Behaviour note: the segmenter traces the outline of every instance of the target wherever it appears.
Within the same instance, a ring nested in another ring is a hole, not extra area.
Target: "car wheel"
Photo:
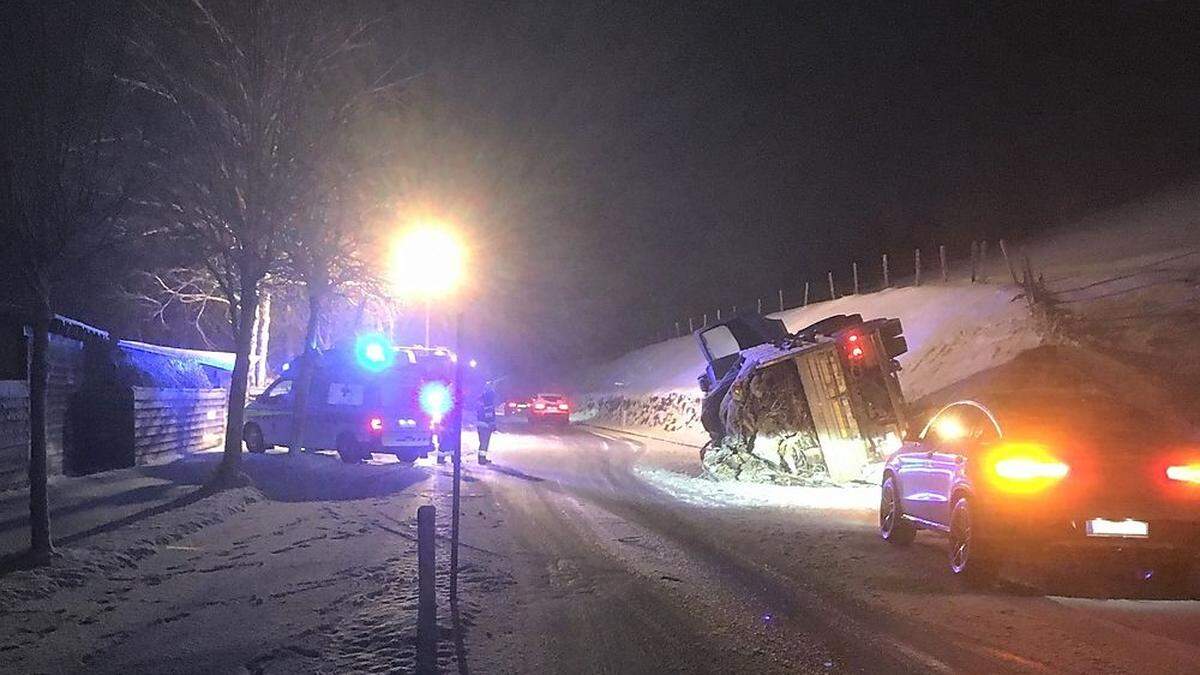
[[[910,522],[903,519],[900,504],[899,492],[893,477],[888,476],[884,481],[882,486],[879,519],[879,532],[881,537],[889,543],[897,545],[908,545],[914,540],[916,533],[916,527]]]
[[[973,515],[970,498],[964,496],[957,499],[954,504],[951,516],[949,562],[951,571],[970,585],[985,585],[995,580],[998,570],[998,561],[996,553],[981,535],[977,520]]]
[[[360,462],[365,458],[364,453],[358,442],[352,437],[346,434],[338,437],[338,444],[337,451],[342,462],[348,464],[356,464]]]
[[[264,453],[267,449],[261,428],[252,423],[245,425],[243,432],[243,437],[247,450],[251,453],[259,454]]]

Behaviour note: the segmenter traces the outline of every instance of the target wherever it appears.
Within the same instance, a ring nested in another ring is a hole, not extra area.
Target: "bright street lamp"
[[[405,232],[394,242],[389,263],[390,280],[395,291],[401,298],[412,299],[419,298],[425,302],[425,346],[430,346],[430,306],[433,300],[449,295],[459,286],[465,276],[466,264],[466,249],[449,229],[436,224],[423,224]]]

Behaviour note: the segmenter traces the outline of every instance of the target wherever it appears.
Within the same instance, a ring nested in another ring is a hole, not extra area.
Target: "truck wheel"
[[[266,447],[262,431],[259,426],[253,423],[245,424],[243,432],[243,439],[247,449],[250,453],[259,454],[266,452]]]
[[[902,546],[910,544],[916,537],[916,526],[904,519],[900,505],[899,491],[892,476],[888,476],[884,481],[882,486],[879,519],[879,531],[881,538],[891,544]]]
[[[993,546],[983,539],[972,510],[970,499],[964,496],[959,498],[955,503],[951,514],[949,564],[952,572],[970,586],[983,586],[992,583],[998,575],[999,561],[998,556]]]
[[[351,436],[344,434],[338,437],[338,444],[337,451],[342,462],[348,464],[356,464],[361,462],[364,458],[364,453],[358,442]]]

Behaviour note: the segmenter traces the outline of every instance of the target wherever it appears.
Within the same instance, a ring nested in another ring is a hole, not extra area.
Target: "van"
[[[444,348],[394,347],[390,345],[365,351],[373,357],[365,361],[346,351],[332,351],[318,355],[305,411],[306,419],[301,446],[307,449],[336,451],[344,463],[356,463],[369,458],[372,453],[392,454],[405,463],[410,463],[436,449],[438,432],[445,416],[452,406],[453,354]],[[294,378],[286,372],[247,406],[244,439],[249,452],[260,453],[274,446],[287,446],[291,439],[294,409]]]

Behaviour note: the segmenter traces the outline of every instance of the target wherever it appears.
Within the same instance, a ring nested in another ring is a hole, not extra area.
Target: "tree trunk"
[[[271,308],[271,297],[269,292],[263,292],[260,296],[257,314],[260,318],[255,350],[257,357],[255,364],[254,382],[257,387],[264,387],[268,384],[267,380],[268,374],[268,359],[270,338]]]
[[[320,289],[310,289],[308,296],[309,312],[306,328],[304,347],[295,376],[291,438],[289,453],[300,453],[304,438],[306,418],[304,412],[307,408],[310,390],[316,363],[316,345],[325,292]]]
[[[53,554],[47,484],[48,474],[47,439],[46,427],[47,417],[47,398],[49,379],[48,351],[51,316],[48,310],[44,310],[33,320],[30,350],[29,388],[30,449],[28,470],[30,509],[30,553],[34,559],[44,559]]]
[[[250,367],[252,327],[257,309],[258,302],[256,282],[243,282],[250,287],[242,291],[235,341],[235,360],[227,407],[227,425],[223,458],[216,477],[217,484],[229,484],[239,478],[242,454],[244,416]]]

